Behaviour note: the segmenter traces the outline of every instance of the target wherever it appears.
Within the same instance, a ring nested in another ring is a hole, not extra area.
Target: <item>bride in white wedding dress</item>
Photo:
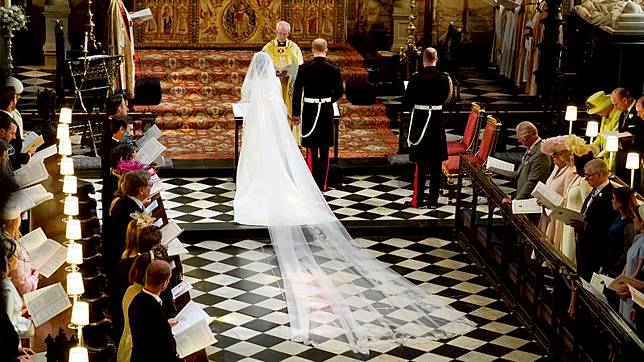
[[[475,325],[460,312],[445,304],[444,299],[431,295],[387,267],[354,241],[330,209],[307,167],[288,125],[286,109],[282,99],[281,86],[270,58],[266,53],[259,52],[252,57],[242,88],[242,102],[248,104],[243,126],[242,148],[237,173],[237,184],[234,205],[234,220],[241,224],[267,226],[280,268],[288,310],[292,340],[312,344],[322,343],[331,339],[344,340],[356,352],[367,353],[376,343],[432,340],[448,338],[472,331]]]

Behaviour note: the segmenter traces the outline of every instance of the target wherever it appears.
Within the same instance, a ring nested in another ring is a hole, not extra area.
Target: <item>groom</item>
[[[329,147],[333,145],[334,140],[333,133],[333,105],[344,93],[340,67],[326,60],[327,49],[327,42],[319,37],[312,42],[313,60],[306,62],[299,67],[295,82],[292,104],[292,122],[296,125],[302,122],[302,146],[307,148],[307,163],[320,190],[325,191],[329,162]]]

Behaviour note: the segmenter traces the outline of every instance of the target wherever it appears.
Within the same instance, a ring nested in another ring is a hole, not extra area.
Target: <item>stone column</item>
[[[60,20],[63,25],[63,29],[65,33],[65,49],[69,49],[68,32],[68,18],[71,12],[71,9],[68,0],[48,0],[44,8],[43,14],[45,18],[46,32],[46,39],[43,48],[46,68],[56,68],[56,54],[55,31],[56,20]]]
[[[395,52],[399,52],[401,47],[404,47],[407,41],[407,37],[408,33],[407,28],[409,21],[410,9],[408,0],[396,0],[393,6],[393,23],[392,34],[393,42],[392,46],[391,51]]]

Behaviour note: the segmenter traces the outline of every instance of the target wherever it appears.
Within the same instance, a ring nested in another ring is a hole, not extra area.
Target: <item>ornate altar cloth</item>
[[[325,38],[331,46],[343,46],[346,40],[346,28],[347,0],[135,0],[135,10],[150,8],[154,18],[135,28],[136,48],[254,48],[259,49],[268,41],[275,37],[275,25],[277,21],[284,20],[291,22],[291,38],[306,49],[313,39],[320,37]]]

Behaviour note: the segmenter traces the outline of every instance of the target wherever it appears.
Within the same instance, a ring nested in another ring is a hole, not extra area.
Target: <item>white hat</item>
[[[20,211],[18,207],[14,205],[6,205],[2,213],[2,219],[5,220],[14,220],[20,217]]]
[[[14,88],[16,93],[19,94],[23,92],[24,88],[24,87],[21,81],[14,77],[10,76],[6,78],[5,82],[5,86],[10,86]]]

